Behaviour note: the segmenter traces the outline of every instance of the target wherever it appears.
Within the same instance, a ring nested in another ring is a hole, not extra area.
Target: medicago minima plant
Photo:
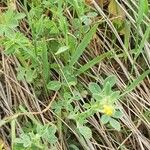
[[[74,106],[74,104],[77,101],[83,100],[82,94],[78,92],[74,92],[74,96],[72,96],[68,93],[64,93],[64,98],[63,102],[61,99],[61,106],[59,102],[60,101],[54,103],[53,105],[53,109],[59,114],[60,111],[66,109],[67,113],[66,115],[68,119],[76,121],[76,125],[79,132],[82,135],[86,138],[90,138],[92,137],[92,133],[91,129],[87,126],[88,120],[88,119],[94,115],[98,115],[99,119],[99,120],[102,124],[114,129],[120,131],[121,127],[119,122],[118,120],[122,117],[122,113],[120,109],[117,105],[116,103],[118,100],[120,96],[120,92],[118,91],[113,91],[112,89],[116,82],[116,77],[112,75],[111,75],[104,80],[102,87],[97,83],[91,81],[88,85],[88,91],[90,92],[86,93],[91,97],[89,101],[87,103],[88,97],[86,101],[81,101],[84,103],[82,108],[81,109],[78,105]]]

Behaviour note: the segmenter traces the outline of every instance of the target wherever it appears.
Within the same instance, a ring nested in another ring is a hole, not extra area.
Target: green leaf
[[[23,144],[23,147],[28,148],[26,147],[31,147],[32,142],[30,138],[27,134],[23,133],[22,133],[19,138],[16,138],[15,142],[18,143]]]
[[[64,78],[66,86],[69,86],[67,85],[71,86],[75,86],[77,83],[77,79],[74,75],[71,67],[70,66],[66,66],[62,69],[63,73],[62,76],[66,77]]]
[[[45,125],[48,127],[46,127],[42,136],[42,138],[43,138],[51,144],[55,144],[57,141],[57,137],[55,135],[56,131],[56,127],[57,126],[53,125],[49,127],[47,126],[49,125]]]
[[[69,75],[64,76],[66,77],[67,83],[65,81],[65,85],[68,86],[68,85],[71,86],[75,86],[77,83],[77,78],[72,75],[68,76]]]
[[[116,76],[115,75],[111,75],[107,77],[104,81],[103,87],[104,86],[105,88],[105,86],[109,81],[109,83],[111,87],[114,86],[117,80]]]
[[[50,81],[47,86],[47,89],[55,91],[58,91],[61,87],[61,82],[57,81]]]
[[[35,73],[33,69],[32,71],[29,67],[27,70],[26,68],[26,72],[25,76],[28,83],[29,83],[33,82],[34,76],[35,78]]]
[[[93,94],[93,98],[98,101],[101,101],[103,98],[103,96],[99,94]]]
[[[17,21],[25,17],[25,15],[21,13],[17,13],[10,9],[9,8],[6,12],[1,14],[0,17],[0,35],[3,35],[5,32],[5,35],[9,35],[13,33],[13,31],[19,24],[18,22],[20,21]]]
[[[113,103],[117,101],[119,99],[120,95],[120,91],[117,91],[113,92],[110,96],[110,102]]]
[[[89,83],[88,87],[92,94],[100,94],[101,90],[100,86],[96,83],[92,82],[90,83]]]
[[[73,54],[70,61],[70,66],[72,66],[77,62],[79,58],[82,54],[85,49],[88,45],[93,37],[93,36],[95,33],[98,25],[97,24],[93,26],[90,31],[86,34],[81,42],[78,46],[76,50]]]
[[[104,89],[104,94],[106,95],[110,95],[112,91],[111,90],[111,85],[108,81],[104,86],[103,91]]]
[[[46,41],[42,41],[42,59],[43,65],[42,63],[43,67],[42,65],[43,69],[43,75],[45,83],[47,83],[49,80],[49,66],[48,55],[48,51],[46,43]]]
[[[19,66],[17,69],[17,79],[20,80],[24,80],[26,69],[23,67]]]
[[[123,115],[123,113],[119,110],[115,111],[115,112],[113,116],[115,118],[120,119]]]
[[[90,128],[86,126],[79,126],[78,128],[80,133],[87,139],[93,138],[92,137],[92,132]]]
[[[146,76],[150,74],[150,69],[146,71],[136,79],[125,89],[125,92],[120,96],[123,96],[128,93],[135,89],[136,87],[137,86],[141,83]]]
[[[7,37],[3,43],[3,45],[5,48],[5,53],[8,54],[13,54],[13,53],[21,51],[21,52],[23,51],[29,54],[30,52],[31,54],[31,50],[29,52],[29,45],[31,49],[32,47],[30,44],[31,44],[28,38],[23,35],[23,34],[19,32],[15,32],[15,33],[7,35]]]
[[[73,92],[73,96],[72,99],[74,100],[78,100],[82,99],[82,97],[80,93],[78,91],[74,90]]]
[[[77,78],[72,75],[73,76],[67,76],[66,78],[68,83],[67,87],[68,85],[71,86],[75,86],[77,83]]]
[[[121,127],[119,122],[116,120],[112,118],[109,120],[110,125],[115,129],[118,131],[120,131]]]
[[[83,23],[88,26],[92,23],[92,20],[87,16],[85,15],[80,18]]]
[[[101,124],[105,124],[109,122],[110,118],[110,116],[106,115],[102,115],[102,118],[101,116],[100,121],[103,123]]]
[[[71,99],[72,96],[71,95],[69,92],[65,92],[63,96],[66,101],[69,101],[67,100]]]
[[[56,55],[60,54],[64,52],[70,48],[67,46],[63,46],[62,48],[61,46],[55,54]]]
[[[98,14],[95,12],[90,12],[86,15],[90,18],[93,18],[97,16]]]

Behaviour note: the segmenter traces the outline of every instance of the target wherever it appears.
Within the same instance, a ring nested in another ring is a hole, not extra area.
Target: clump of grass
[[[149,101],[150,83],[149,76],[150,72],[149,41],[150,30],[149,25],[149,4],[148,0],[121,2],[114,0],[97,2],[93,0],[89,1],[64,0],[50,1],[45,0],[41,1],[25,1],[1,1],[0,6],[0,41],[1,46],[0,57],[0,96],[1,100],[0,109],[1,113],[0,128],[0,149],[12,149],[16,150],[23,149],[82,149],[90,150],[103,149],[150,149],[149,116]]]

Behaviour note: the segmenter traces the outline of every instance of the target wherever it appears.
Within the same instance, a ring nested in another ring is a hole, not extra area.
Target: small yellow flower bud
[[[107,115],[112,116],[112,115],[114,111],[114,107],[110,105],[106,105],[106,103],[103,107],[103,111],[102,109],[103,113],[105,113]]]

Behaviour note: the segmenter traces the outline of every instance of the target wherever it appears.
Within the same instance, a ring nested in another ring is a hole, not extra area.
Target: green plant
[[[6,35],[4,36],[11,36],[9,35],[14,34],[14,30],[16,30],[16,27],[19,26],[19,21],[25,17],[25,14],[21,13],[16,13],[12,10],[10,8],[7,12],[6,10],[6,13],[1,13],[0,20],[0,36]]]
[[[116,80],[115,76],[110,76],[106,78],[103,84],[103,88],[102,91],[99,85],[95,83],[91,83],[89,84],[89,88],[92,94],[92,96],[95,101],[92,105],[91,107],[92,111],[101,112],[102,114],[101,119],[100,119],[103,124],[110,123],[110,125],[114,128],[119,131],[120,129],[120,123],[115,119],[120,119],[120,118],[122,115],[121,111],[119,109],[116,104],[120,96],[120,91],[112,91],[112,89],[111,89],[114,85],[116,81]],[[93,110],[92,108],[93,106]]]
[[[103,84],[103,89],[101,89],[99,85],[96,83],[92,83],[94,82],[89,83],[89,89],[92,95],[91,102],[89,103],[85,103],[83,106],[85,109],[86,110],[80,113],[76,108],[72,114],[71,112],[69,118],[75,120],[79,129],[80,132],[82,130],[81,134],[83,134],[84,131],[83,126],[87,131],[86,131],[84,136],[89,138],[92,136],[86,136],[87,132],[91,135],[89,130],[88,127],[84,127],[83,125],[88,122],[87,121],[86,119],[91,116],[92,116],[97,113],[101,113],[102,115],[100,120],[103,124],[110,123],[111,126],[117,130],[120,131],[120,123],[115,119],[120,119],[120,118],[122,115],[121,111],[119,109],[116,104],[120,95],[120,92],[118,91],[112,91],[111,89],[114,85],[116,81],[115,76],[111,76],[107,78],[106,78]]]
[[[30,128],[29,127],[30,131],[31,132],[22,132],[19,136],[19,137],[15,139],[14,147],[16,148],[14,148],[15,150],[24,149],[32,150],[35,149],[46,149],[50,146],[47,145],[50,144],[52,148],[55,143],[56,143],[57,139],[55,135],[56,131],[56,126],[52,124],[40,125],[38,124],[35,130],[31,125]],[[41,141],[45,141],[44,143]],[[33,128],[32,130],[30,129]]]
[[[141,148],[149,148],[149,136],[146,132],[149,128],[149,76],[150,72],[149,65],[150,58],[149,53],[149,35],[150,31],[149,22],[149,4],[148,0],[131,1],[105,0],[47,0],[22,0],[18,1],[10,0],[1,0],[0,5],[0,44],[0,83],[0,95],[1,103],[0,110],[2,110],[0,124],[1,129],[0,132],[0,149],[7,149],[5,145],[10,143],[12,150],[64,149],[76,150],[83,149],[137,149],[134,143],[137,142]],[[136,130],[138,134],[131,134]],[[113,73],[114,75],[108,76]],[[10,135],[6,135],[10,132]]]
[[[66,110],[66,113],[64,113],[65,116],[69,116],[67,117],[72,120],[72,119],[76,121],[77,128],[82,135],[86,138],[90,138],[92,137],[92,133],[90,129],[86,124],[88,122],[87,119],[95,114],[100,113],[101,115],[100,121],[103,125],[108,123],[115,129],[119,131],[120,131],[120,124],[118,120],[122,117],[122,113],[116,103],[120,97],[120,92],[118,91],[112,91],[112,88],[116,82],[116,77],[114,76],[108,76],[110,77],[106,78],[103,84],[102,90],[98,84],[93,82],[89,83],[89,87],[88,88],[90,92],[91,97],[91,101],[89,103],[85,102],[83,106],[84,110],[80,113],[80,107],[74,107],[74,102],[77,101],[82,100],[82,97],[80,93],[76,91],[73,92],[73,96],[71,96],[71,94],[67,92],[64,93],[63,100],[56,102],[53,103],[53,107],[52,107],[55,111],[56,113],[60,114],[62,110]]]

